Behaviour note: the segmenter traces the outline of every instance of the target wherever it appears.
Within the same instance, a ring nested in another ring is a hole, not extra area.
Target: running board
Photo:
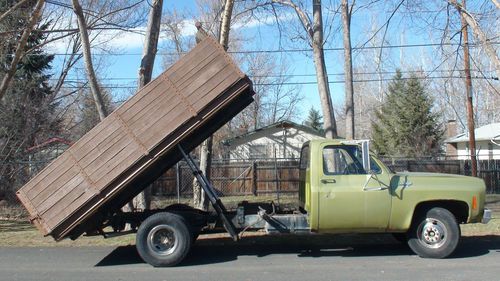
[[[225,207],[219,198],[214,188],[202,172],[189,154],[185,152],[185,151],[181,145],[178,145],[178,148],[183,156],[189,167],[199,183],[207,195],[213,207],[222,221],[226,230],[230,235],[234,241],[238,241],[238,236],[236,228],[231,220],[226,216],[227,212]]]

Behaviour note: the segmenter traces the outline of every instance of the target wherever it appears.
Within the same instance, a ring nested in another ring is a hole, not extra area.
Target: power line
[[[393,45],[371,46],[357,47],[353,47],[352,50],[382,49],[405,48],[425,47],[448,46],[459,46],[461,43],[423,43],[421,44],[415,44]],[[228,53],[233,54],[242,54],[265,53],[290,53],[309,52],[313,50],[310,48],[306,48],[302,49],[288,49],[266,50],[259,50],[237,51],[228,51]],[[93,56],[142,56],[142,53],[94,53]],[[159,52],[158,55],[175,56],[187,53],[187,52],[176,53],[172,52]],[[336,47],[332,48],[324,48],[323,51],[342,51],[345,49],[342,47]],[[73,54],[71,53],[49,53],[50,55],[59,56],[68,56]],[[469,47],[478,47],[482,44],[469,44]],[[493,45],[497,45],[500,44],[500,42],[489,42]],[[36,56],[40,54],[25,54],[31,56]]]
[[[264,78],[266,77],[271,78],[278,78],[309,77],[316,77],[316,74],[311,73],[309,74],[281,74],[259,75],[249,75],[250,78]],[[384,75],[397,73],[397,71],[382,71],[378,72],[355,72],[354,75],[373,75],[384,74]],[[139,78],[135,77],[112,77],[110,78],[104,78],[104,80],[128,80],[135,81]],[[427,73],[432,71],[426,70],[408,70],[406,71],[398,71],[403,74]],[[87,81],[87,79],[81,78],[77,78],[73,79],[69,78],[64,81],[70,83],[75,83]],[[462,70],[456,69],[452,70],[435,70],[431,72],[433,73],[438,72],[442,73],[455,72],[459,72]],[[483,73],[489,73],[496,72],[492,70],[486,71],[482,71],[479,69],[474,69],[470,71]],[[345,74],[342,72],[335,73],[328,73],[328,76],[342,76]],[[488,79],[499,80],[492,76],[490,77],[485,76],[484,78]],[[57,81],[60,79],[55,78],[51,78],[48,80]]]
[[[295,82],[273,83],[258,83],[252,84],[255,86],[267,86],[290,85],[314,85],[318,83],[315,81],[305,81],[303,82]],[[101,88],[106,89],[137,89],[137,86],[126,86],[122,84],[109,84],[101,86]],[[450,79],[454,78],[459,79],[463,79],[463,76],[434,76],[430,77],[414,77],[413,79],[423,80],[432,79]],[[362,79],[352,81],[355,83],[373,82],[388,81],[392,81],[392,78],[388,78],[384,79]],[[86,86],[84,87],[72,86],[64,86],[61,88],[72,89],[80,89],[78,88],[86,89],[90,87]],[[343,80],[336,80],[332,81],[329,81],[329,84],[342,84],[346,82]],[[492,77],[494,78],[476,77],[470,77],[473,79],[491,79],[498,80],[498,78]],[[407,77],[400,78],[404,80],[412,79],[413,78]]]

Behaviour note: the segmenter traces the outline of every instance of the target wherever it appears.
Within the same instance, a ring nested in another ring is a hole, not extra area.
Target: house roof
[[[476,141],[485,140],[489,141],[490,140],[500,140],[500,123],[493,123],[475,129],[475,137]],[[467,142],[469,141],[469,137],[467,133],[462,133],[450,138],[449,138],[444,141],[447,143],[454,143]]]
[[[280,128],[285,129],[289,128],[293,128],[301,130],[308,133],[322,137],[325,137],[320,132],[310,127],[293,122],[291,121],[285,120],[279,122],[268,125],[248,132],[235,137],[224,140],[223,143],[227,145],[231,143],[234,140],[245,138],[253,135],[259,132],[271,129]]]

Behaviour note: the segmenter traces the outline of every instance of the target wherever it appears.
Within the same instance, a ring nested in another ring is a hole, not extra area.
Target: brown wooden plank
[[[54,193],[58,193],[60,189],[64,187],[65,184],[79,173],[78,168],[73,165],[73,161],[68,161],[68,170],[63,173],[56,178],[52,179],[52,183],[46,186],[46,188],[36,196],[31,199],[33,205],[38,209],[39,205],[46,200],[51,197]]]
[[[201,57],[197,57],[188,62],[185,68],[181,71],[174,72],[169,75],[168,76],[173,83],[178,87],[183,85],[188,84],[196,78],[197,73],[202,69],[210,65],[215,63],[216,61],[220,61],[222,58],[220,54],[212,50],[212,51],[205,54]]]
[[[95,159],[92,163],[85,167],[85,170],[93,182],[97,181],[96,180],[93,175],[95,172],[100,170],[104,172],[109,172],[106,165],[109,161],[113,161],[113,158],[123,149],[129,145],[132,141],[130,138],[122,137],[108,149],[102,152],[99,157]],[[121,132],[122,135],[125,136],[125,132]]]
[[[143,103],[145,98],[148,98],[149,92],[151,92],[155,89],[162,86],[162,76],[166,75],[165,74],[161,74],[143,87],[136,93],[132,96],[129,99],[116,109],[117,112],[118,110],[121,114],[122,113],[129,110],[131,108],[139,106]]]
[[[152,107],[144,111],[141,115],[136,118],[129,120],[128,124],[133,133],[138,136],[140,135],[139,131],[146,126],[156,123],[158,119],[165,113],[169,113],[179,107],[184,107],[181,100],[176,96],[169,96],[157,101]]]
[[[186,110],[179,109],[176,113],[176,115],[172,114],[166,114],[162,116],[156,124],[154,129],[149,128],[145,128],[142,135],[145,145],[149,147],[153,147],[157,145],[159,141],[157,141],[163,139],[169,134],[165,132],[172,132],[178,125],[183,124],[189,120],[191,116],[190,112]]]
[[[99,148],[103,145],[105,146],[109,140],[109,136],[113,135],[120,129],[120,124],[111,118],[107,118],[107,119],[101,122],[107,121],[102,127],[103,127],[100,134],[92,138],[87,140],[87,134],[81,139],[85,138],[85,142],[83,142],[76,144],[72,147],[71,151],[73,155],[78,161],[83,161],[81,160],[87,158],[91,155],[95,157],[97,156],[101,149]],[[97,126],[100,126],[100,122]]]
[[[75,150],[82,147],[94,142],[95,139],[106,135],[106,131],[110,125],[110,123],[114,123],[112,119],[104,119],[95,126],[70,147],[71,150],[71,148]]]
[[[125,132],[118,126],[117,129],[107,136],[107,138],[93,148],[89,149],[88,153],[78,160],[83,169],[87,169],[88,167],[95,164],[95,161],[103,155],[113,149],[115,144],[120,142],[124,140],[127,136]]]
[[[219,73],[218,79],[214,79],[209,81],[201,88],[196,89],[195,91],[190,94],[188,100],[196,99],[192,102],[194,108],[199,111],[208,103],[217,97],[220,93],[222,91],[231,85],[235,83],[236,74],[229,69],[231,68],[226,68],[224,72]],[[205,95],[201,95],[202,91],[206,93]]]
[[[47,210],[58,205],[64,196],[65,196],[69,193],[80,186],[85,179],[82,174],[78,173],[70,180],[65,183],[62,187],[58,189],[58,192],[52,194],[46,198],[42,201],[40,203],[37,208],[39,210],[39,214],[43,215]]]
[[[46,223],[49,227],[54,228],[63,220],[68,217],[78,209],[82,204],[86,202],[91,198],[95,196],[95,193],[92,192],[91,189],[86,187],[84,182],[82,182],[82,185],[65,196],[59,205],[52,208],[47,211],[44,216],[46,217]]]
[[[70,157],[66,157],[64,163],[55,170],[51,175],[44,178],[37,184],[37,189],[27,194],[28,198],[32,201],[32,204],[36,207],[38,204],[39,200],[42,200],[58,190],[63,183],[62,180],[68,180],[71,178],[71,174],[75,172],[71,170],[73,163]],[[37,199],[41,197],[43,199]]]
[[[140,118],[141,115],[148,111],[150,107],[155,105],[159,100],[164,99],[168,92],[171,90],[165,82],[164,80],[166,76],[162,74],[162,78],[158,80],[160,80],[159,86],[155,88],[150,90],[149,92],[145,93],[145,97],[140,101],[142,102],[131,107],[126,110],[117,110],[118,114],[122,117],[124,121],[128,123],[133,122],[134,118]]]
[[[23,188],[25,193],[28,198],[35,196],[46,187],[40,183],[48,177],[51,177],[53,173],[57,173],[62,168],[68,168],[64,165],[67,159],[68,154],[64,154],[57,158],[48,165],[38,174],[29,181]]]
[[[115,149],[115,153],[112,158],[111,158],[101,166],[101,168],[97,169],[90,175],[94,182],[98,182],[104,175],[108,175],[108,179],[112,180],[120,174],[124,170],[115,170],[116,166],[121,162],[126,162],[129,166],[139,158],[142,153],[142,151],[136,143],[132,141],[130,141],[119,150],[117,152]],[[136,158],[130,158],[131,154]],[[100,186],[105,186],[106,182],[104,185],[101,184]]]
[[[217,54],[217,56],[213,58],[213,60],[209,63],[200,68],[189,76],[189,79],[182,83],[175,83],[178,89],[185,95],[189,95],[189,94],[193,88],[195,89],[199,87],[204,84],[211,79],[216,79],[217,73],[219,73],[223,68],[227,66],[227,62],[224,61],[221,54]]]
[[[124,171],[134,163],[141,155],[141,151],[137,149],[135,150],[129,149],[131,150],[125,150],[116,157],[118,159],[124,159],[122,160],[109,163],[115,165],[111,167],[111,172],[103,174],[95,183],[99,186],[103,186],[116,178]]]
[[[197,47],[187,54],[181,57],[179,61],[178,61],[168,69],[166,70],[165,74],[169,76],[171,79],[175,80],[186,75],[186,73],[190,71],[193,66],[194,68],[196,63],[208,56],[217,51],[213,46],[205,42],[201,42],[203,43],[197,45]]]

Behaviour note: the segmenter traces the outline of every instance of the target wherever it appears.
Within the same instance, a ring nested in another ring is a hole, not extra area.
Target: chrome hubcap
[[[167,225],[157,225],[149,232],[147,242],[148,240],[148,246],[151,250],[160,255],[168,255],[173,253],[177,247],[177,241],[175,237],[174,230],[173,228]]]
[[[421,223],[417,231],[418,236],[420,243],[429,248],[438,248],[442,246],[446,242],[447,236],[447,230],[444,224],[440,221],[436,219],[432,218],[428,218]]]

